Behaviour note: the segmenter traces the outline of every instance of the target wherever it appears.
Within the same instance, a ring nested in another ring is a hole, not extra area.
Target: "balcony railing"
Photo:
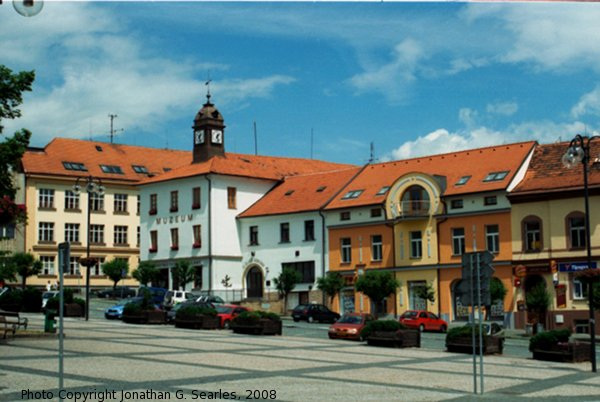
[[[392,213],[394,218],[426,217],[430,215],[431,202],[428,200],[406,200],[392,205]]]

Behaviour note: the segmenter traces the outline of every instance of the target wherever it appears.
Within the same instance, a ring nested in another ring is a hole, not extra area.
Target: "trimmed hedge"
[[[394,320],[374,320],[376,321],[371,321],[367,323],[361,332],[361,336],[366,339],[375,331],[394,331],[400,330],[407,329],[407,327],[399,322]]]
[[[216,309],[190,305],[191,306],[185,306],[178,309],[176,313],[176,319],[182,320],[186,320],[193,319],[198,315],[202,315],[214,317],[218,315]]]
[[[464,325],[466,326],[456,327],[448,330],[446,337],[446,343],[451,342],[457,338],[468,337],[472,337],[473,329],[477,338],[479,337],[479,325]],[[484,341],[487,336],[486,332],[482,332],[483,337]]]
[[[553,330],[539,333],[531,338],[529,346],[529,351],[533,352],[535,350],[551,350],[556,347],[558,343],[568,343],[571,333],[569,329],[560,329],[558,330]]]
[[[239,325],[254,325],[258,324],[261,319],[268,319],[277,322],[281,321],[280,316],[274,313],[261,311],[246,311],[241,313],[237,316],[233,318],[232,323]]]

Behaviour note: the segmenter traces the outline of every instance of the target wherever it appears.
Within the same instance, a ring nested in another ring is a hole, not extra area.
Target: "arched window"
[[[540,218],[531,214],[522,220],[522,231],[523,247],[523,251],[528,252],[538,252],[543,249],[542,222]]]
[[[586,235],[585,218],[585,214],[579,211],[575,211],[568,214],[565,219],[567,246],[568,249],[580,249],[586,247]]]
[[[418,185],[412,185],[402,194],[402,211],[403,215],[416,216],[429,214],[430,204],[430,200],[428,192],[422,187]]]
[[[248,272],[246,277],[247,298],[263,298],[263,277],[262,272],[260,268],[254,265]]]

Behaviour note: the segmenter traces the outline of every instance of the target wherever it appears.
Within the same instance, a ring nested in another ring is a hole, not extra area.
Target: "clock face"
[[[196,130],[194,134],[194,138],[195,144],[200,144],[204,143],[204,130]]]
[[[222,144],[223,140],[223,132],[220,130],[212,130],[211,133],[211,139],[212,143],[221,144]]]

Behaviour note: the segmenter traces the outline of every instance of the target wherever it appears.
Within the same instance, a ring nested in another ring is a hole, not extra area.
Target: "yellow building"
[[[587,268],[587,261],[583,188],[583,176],[580,165],[570,170],[562,166],[561,159],[568,147],[568,143],[556,143],[537,147],[525,178],[509,196],[512,206],[511,217],[513,262],[517,287],[515,297],[518,310],[516,314],[516,326],[521,328],[537,319],[526,311],[526,293],[541,283],[552,296],[552,304],[544,323],[547,328],[567,327],[576,332],[587,332],[589,314],[586,288],[576,277],[576,271]],[[600,164],[596,163],[589,170],[590,208],[590,225],[592,260],[592,267],[600,267]],[[600,144],[595,143],[591,153],[596,156],[600,151]]]
[[[164,150],[88,141],[56,138],[42,149],[29,148],[22,158],[22,170],[19,176],[28,213],[28,220],[24,232],[23,251],[30,252],[43,263],[42,274],[27,279],[27,284],[42,287],[49,283],[53,284],[58,281],[58,265],[57,248],[59,243],[70,242],[71,256],[68,269],[65,273],[65,287],[80,288],[85,286],[86,268],[80,265],[79,260],[87,255],[87,247],[89,243],[90,256],[100,261],[90,269],[90,287],[95,288],[112,286],[113,282],[101,272],[101,264],[112,259],[125,259],[129,265],[129,271],[119,284],[133,286],[138,284],[131,276],[131,271],[137,267],[139,260],[139,198],[135,184],[143,179],[190,162],[189,152]],[[93,177],[95,183],[103,185],[104,191],[90,194],[85,190],[88,177]],[[90,211],[89,239],[87,222],[88,194]],[[82,190],[78,195],[73,186],[78,180]]]

